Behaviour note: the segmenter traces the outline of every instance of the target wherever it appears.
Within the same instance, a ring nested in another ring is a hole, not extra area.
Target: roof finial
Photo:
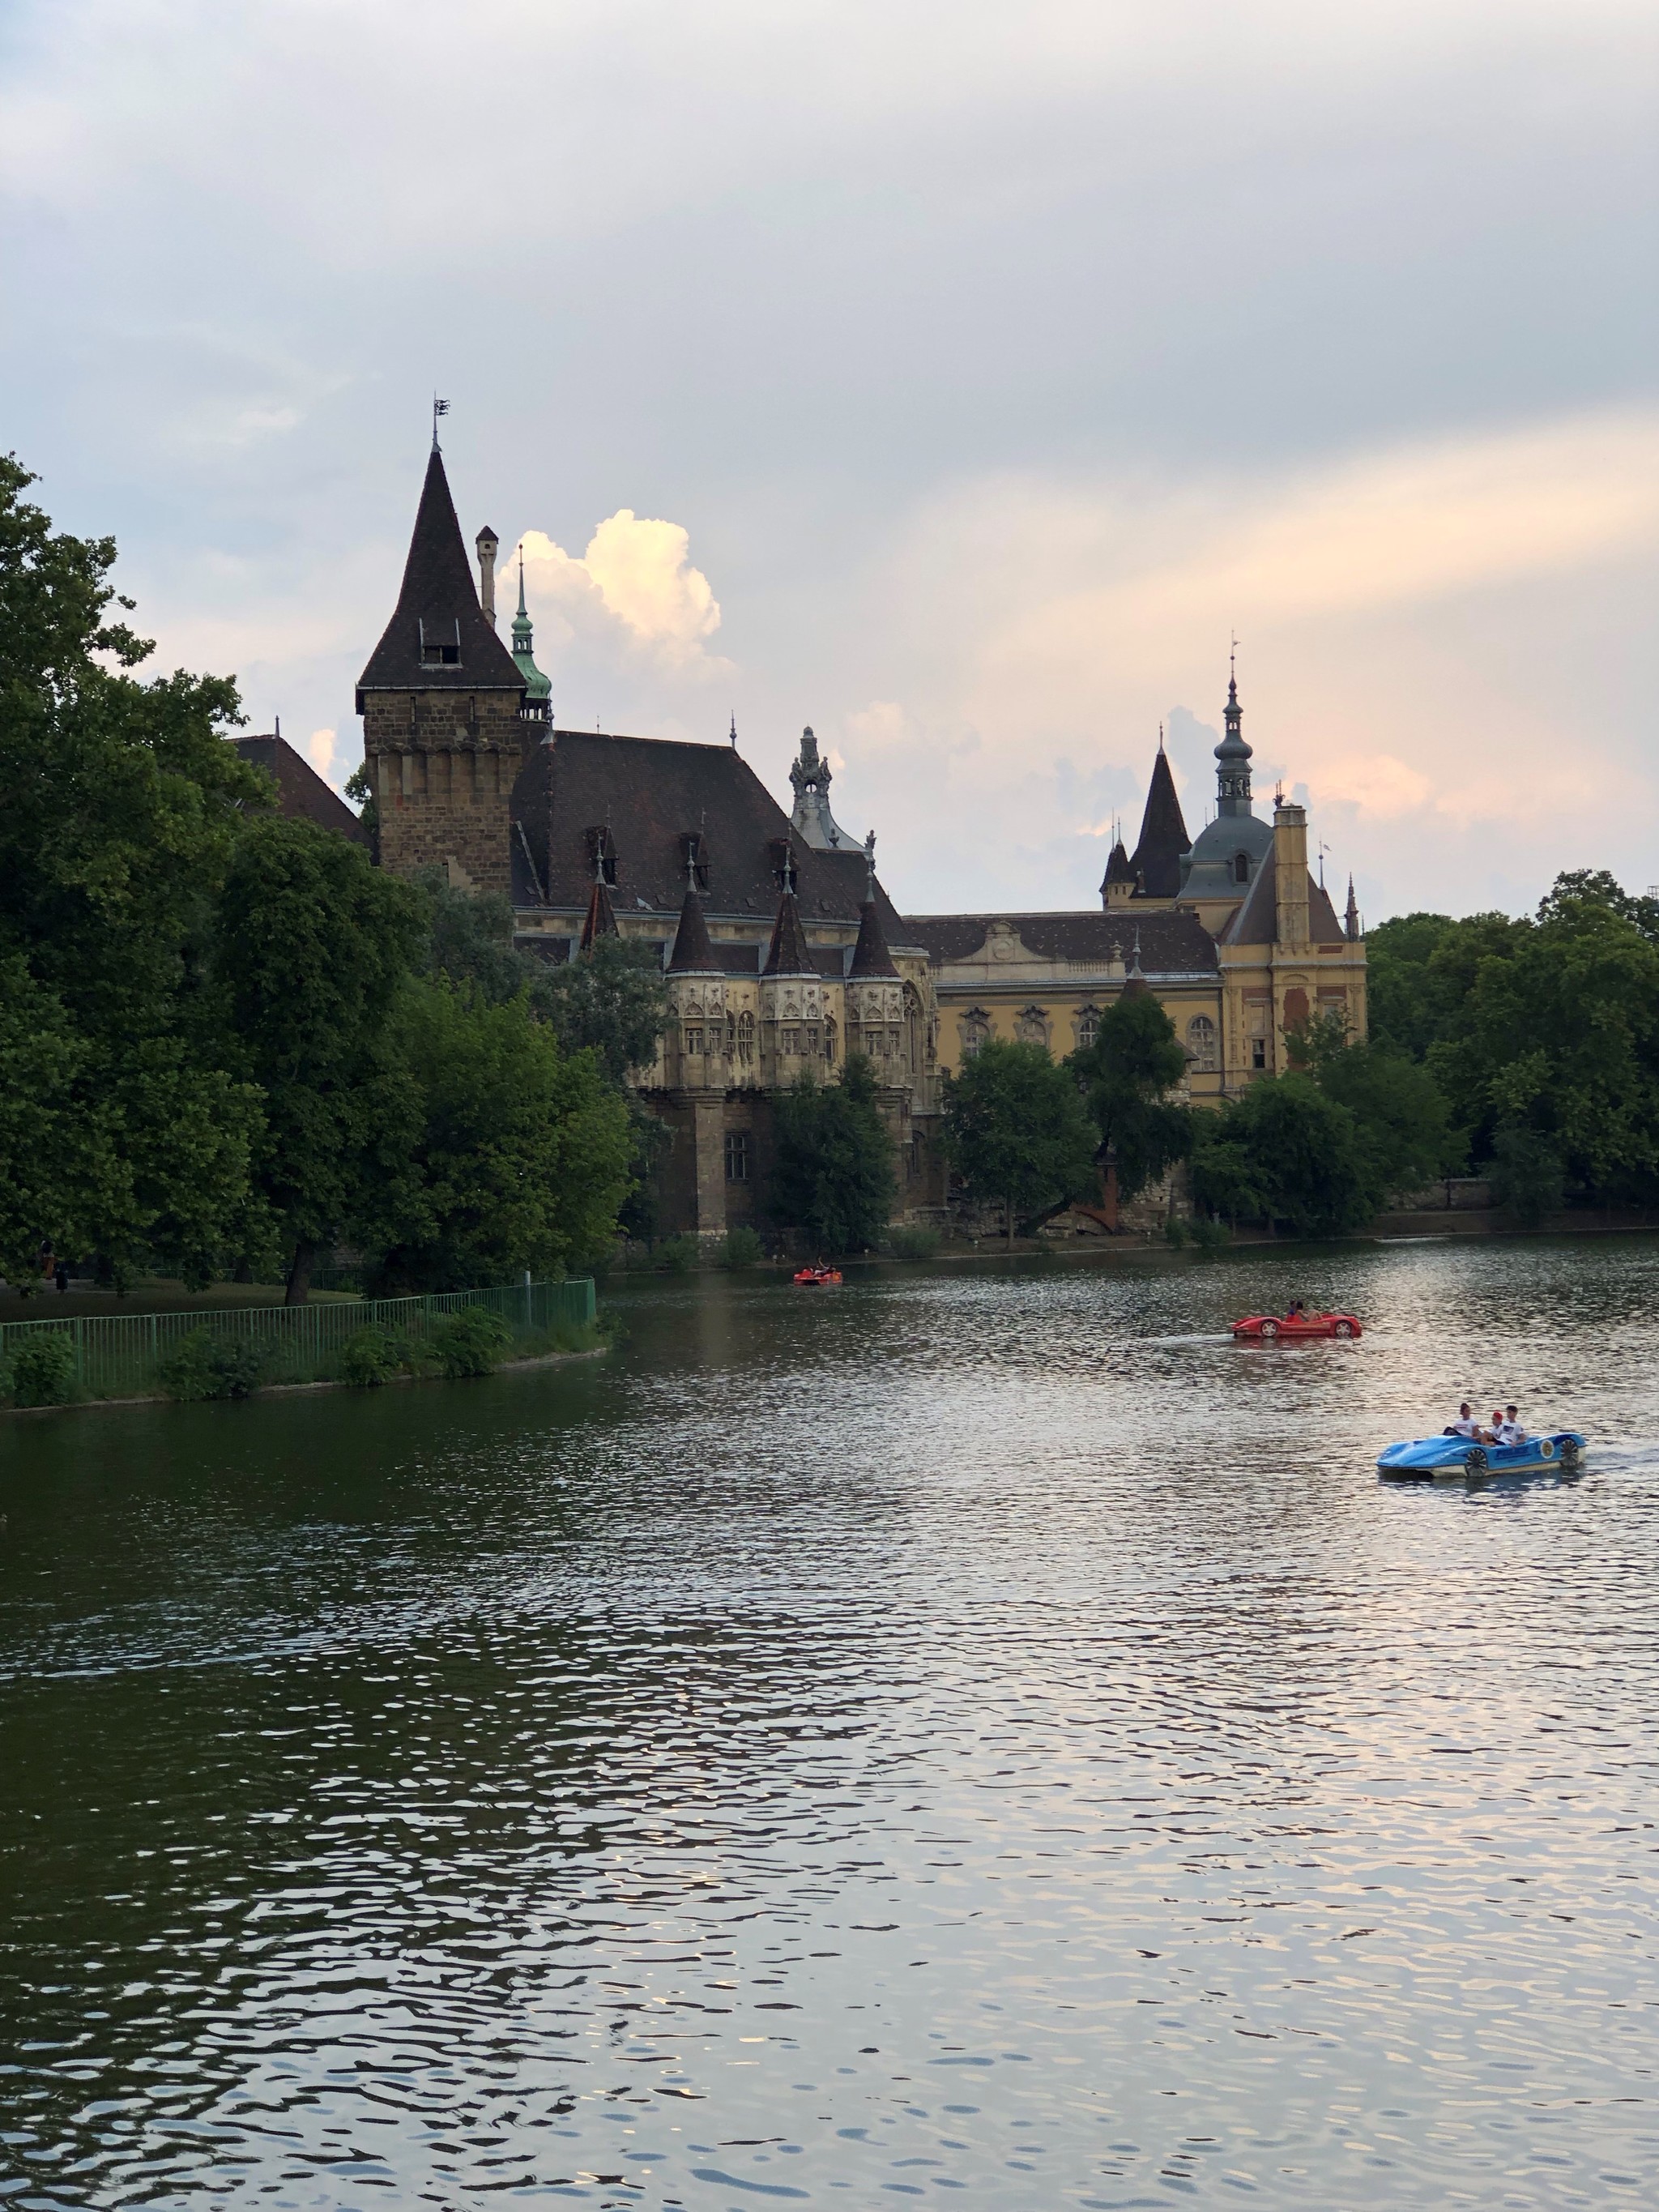
[[[449,411],[449,402],[438,397],[435,389],[433,398],[433,416],[432,451],[435,453],[441,451],[438,432],[439,419]]]
[[[735,711],[732,711],[729,737],[730,747],[735,751],[738,745],[738,736],[735,721]]]
[[[1160,720],[1158,731],[1158,750],[1161,755],[1165,750],[1165,733],[1164,722]]]
[[[526,617],[527,611],[526,603],[523,540],[521,537],[518,548],[519,581],[520,585],[518,613],[520,617]]]
[[[872,829],[867,833],[864,846],[867,870],[866,899],[871,902],[874,901],[876,886],[875,868],[876,833]]]

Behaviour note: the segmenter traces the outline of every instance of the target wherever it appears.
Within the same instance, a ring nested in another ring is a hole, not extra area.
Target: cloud
[[[544,532],[527,531],[521,539],[528,590],[551,605],[569,634],[619,635],[682,673],[726,673],[730,665],[706,653],[706,641],[720,625],[720,611],[707,576],[690,562],[690,533],[681,525],[641,517],[624,507],[598,525],[582,556],[571,556]]]
[[[303,744],[303,751],[319,775],[329,781],[333,781],[337,732],[331,728],[320,728],[313,731]]]

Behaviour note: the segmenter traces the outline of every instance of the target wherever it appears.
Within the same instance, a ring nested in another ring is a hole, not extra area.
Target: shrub
[[[383,1329],[371,1323],[356,1330],[343,1345],[339,1360],[340,1378],[352,1387],[367,1388],[383,1386],[395,1377],[404,1364],[400,1346]]]
[[[760,1237],[753,1228],[745,1224],[729,1229],[717,1255],[717,1265],[727,1270],[744,1269],[757,1264],[763,1258],[763,1249]]]
[[[9,1386],[14,1403],[19,1407],[59,1405],[69,1401],[73,1394],[75,1379],[75,1354],[73,1339],[67,1331],[53,1329],[25,1338],[11,1356]]]
[[[1225,1224],[1203,1214],[1197,1214],[1188,1224],[1188,1232],[1194,1245],[1200,1253],[1208,1255],[1217,1254],[1231,1243],[1231,1233]]]
[[[511,1338],[507,1323],[490,1309],[474,1305],[448,1315],[431,1331],[428,1341],[443,1375],[450,1380],[487,1376],[498,1364]]]
[[[680,1275],[688,1273],[699,1256],[699,1240],[689,1234],[679,1234],[664,1240],[656,1249],[652,1262],[658,1272]]]
[[[260,1382],[265,1364],[261,1346],[247,1340],[222,1340],[204,1327],[185,1336],[159,1369],[159,1378],[167,1395],[182,1402],[245,1398]]]
[[[940,1248],[941,1239],[938,1231],[927,1227],[900,1225],[890,1230],[889,1242],[893,1256],[902,1260],[921,1261],[934,1257]]]
[[[1164,1238],[1171,1249],[1180,1249],[1188,1242],[1188,1225],[1182,1218],[1171,1212],[1167,1218],[1164,1228]]]

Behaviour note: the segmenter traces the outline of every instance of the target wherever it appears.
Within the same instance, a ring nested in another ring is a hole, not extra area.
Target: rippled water
[[[874,1272],[824,1296],[744,1281],[661,1286],[624,1298],[629,1339],[609,1361],[471,1385],[7,1423],[0,1446],[0,2203],[475,2207],[519,2197],[711,2212],[919,2198],[1029,2212],[1255,2197],[1269,2206],[1567,2206],[1659,2198],[1656,1936],[1659,1240],[1618,1237],[1087,1265],[1055,1261]],[[1441,1425],[1466,1392],[1591,1434],[1584,1476],[1466,1490],[1380,1486],[1378,1444]],[[1368,1317],[1359,1346],[1248,1349],[1216,1335],[1227,1317],[1297,1291]]]

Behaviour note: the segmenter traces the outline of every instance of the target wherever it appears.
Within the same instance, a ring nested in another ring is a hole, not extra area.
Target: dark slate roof
[[[854,978],[895,978],[897,974],[883,932],[878,912],[874,902],[867,900],[861,908],[860,929],[848,974]]]
[[[1275,944],[1279,939],[1275,854],[1270,849],[1263,860],[1248,896],[1224,933],[1226,942],[1239,945]],[[1308,872],[1309,940],[1315,945],[1340,944],[1346,941],[1327,892]]]
[[[507,648],[484,618],[439,451],[434,448],[429,460],[395,612],[358,681],[358,690],[514,690],[522,696],[526,682]],[[422,657],[422,623],[428,642],[459,645],[459,661],[447,665],[425,663]]]
[[[1142,895],[1151,897],[1174,897],[1181,890],[1181,860],[1191,845],[1166,755],[1161,745],[1155,759],[1138,846],[1128,864],[1139,878]]]
[[[1111,848],[1101,888],[1102,895],[1114,884],[1133,881],[1135,873],[1120,837]]]
[[[617,861],[611,900],[620,916],[647,911],[672,918],[679,913],[685,882],[685,836],[697,836],[699,878],[706,915],[765,923],[776,911],[783,848],[793,854],[801,922],[857,925],[869,881],[863,848],[824,853],[808,845],[753,771],[732,747],[558,729],[536,747],[515,783],[512,808],[532,850],[536,881],[514,838],[514,894],[516,902],[583,912],[592,878],[588,831],[608,827]],[[879,884],[875,896],[889,945],[913,941]]]
[[[277,787],[279,811],[287,817],[309,820],[319,826],[337,831],[354,842],[367,847],[372,841],[356,813],[288,742],[274,733],[233,737],[229,741],[244,762],[270,775]]]
[[[1218,964],[1214,942],[1195,915],[1180,910],[1140,914],[1120,910],[905,917],[902,926],[907,940],[926,949],[934,966],[971,959],[983,945],[988,926],[998,920],[1011,922],[1029,950],[1041,957],[1106,965],[1115,956],[1127,964],[1133,959],[1135,932],[1139,931],[1142,969],[1149,974],[1214,976]],[[1019,980],[1019,968],[1012,964],[1006,972],[1011,984]]]
[[[669,966],[670,973],[714,973],[715,963],[701,900],[694,885],[685,892]]]
[[[787,888],[781,895],[763,973],[769,975],[792,976],[823,973],[810,957],[801,926],[797,897],[793,891]]]

